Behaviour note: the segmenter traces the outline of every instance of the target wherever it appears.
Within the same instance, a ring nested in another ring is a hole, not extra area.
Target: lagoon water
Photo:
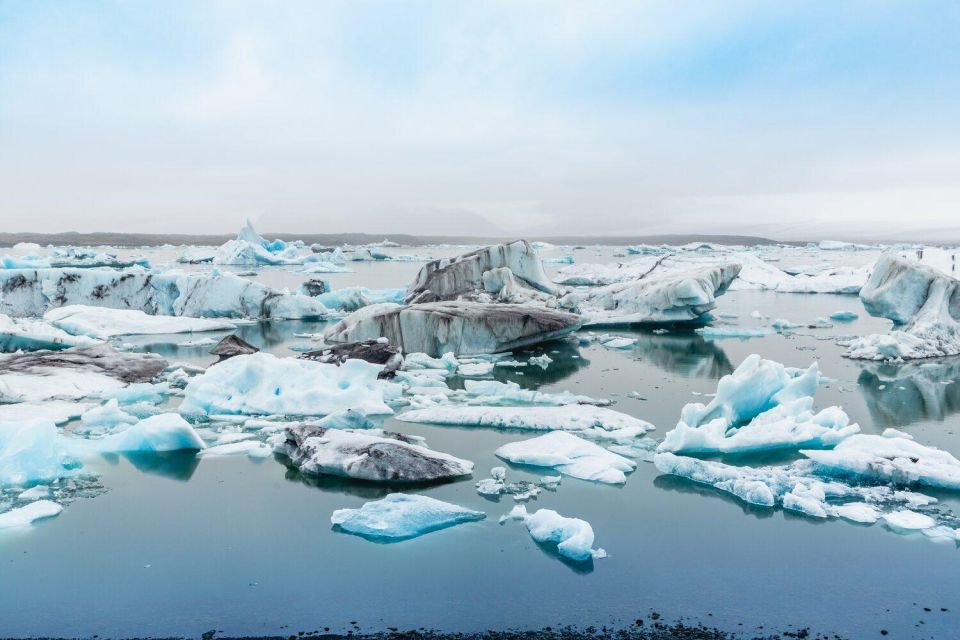
[[[508,495],[496,501],[478,495],[473,484],[502,462],[492,452],[503,443],[532,437],[528,432],[418,425],[388,419],[385,428],[427,437],[429,446],[476,462],[474,478],[422,489],[424,494],[485,512],[488,518],[394,544],[381,544],[333,531],[330,512],[384,496],[388,489],[344,480],[304,478],[275,459],[196,458],[191,454],[104,458],[92,463],[105,492],[74,501],[59,515],[28,530],[0,532],[0,636],[195,636],[212,628],[232,635],[291,634],[328,628],[332,631],[426,628],[455,631],[572,625],[625,626],[656,611],[667,621],[682,619],[749,634],[804,627],[851,637],[956,637],[960,624],[960,552],[955,545],[836,520],[818,521],[776,509],[753,508],[712,489],[661,473],[644,461],[621,488],[565,478],[556,492],[544,491],[527,509],[548,508],[589,521],[610,557],[585,566],[570,564],[532,541],[521,523],[496,521],[515,504]],[[818,390],[816,407],[840,404],[867,434],[895,426],[924,442],[960,453],[960,359],[905,365],[879,365],[843,359],[837,336],[887,331],[890,322],[868,316],[856,296],[784,294],[733,290],[720,298],[717,314],[736,314],[739,326],[757,326],[751,311],[799,322],[847,309],[861,313],[858,321],[763,338],[705,340],[690,329],[610,331],[638,339],[633,349],[612,350],[567,340],[517,352],[518,360],[545,353],[555,360],[546,370],[495,368],[495,377],[535,389],[562,390],[615,400],[614,408],[656,424],[658,438],[675,425],[682,406],[716,390],[717,381],[753,352],[791,366],[808,366],[814,359],[833,381]],[[299,321],[245,324],[238,333],[248,341],[275,354],[290,356],[325,324]],[[319,275],[335,286],[402,287],[419,270],[420,262],[350,263],[355,273]],[[210,364],[209,347],[176,347],[182,336],[121,339],[174,361]],[[256,280],[293,289],[308,277],[292,268],[260,268]],[[578,262],[608,262],[613,248],[574,251]],[[543,470],[508,466],[508,479],[539,479]],[[955,493],[926,490],[954,512],[960,509]],[[169,249],[137,250],[157,264],[176,256]],[[863,265],[876,256],[858,252],[827,257]],[[457,248],[417,248],[436,257],[460,252]],[[797,251],[783,259],[811,260]],[[788,461],[791,456],[778,455],[765,461]]]

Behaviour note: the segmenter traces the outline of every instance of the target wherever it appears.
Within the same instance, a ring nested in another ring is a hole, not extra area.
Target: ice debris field
[[[659,525],[730,502],[744,510],[732,514],[753,543],[778,536],[768,517],[785,513],[793,530],[824,522],[864,538],[875,529],[900,542],[959,543],[960,438],[952,437],[960,408],[960,287],[953,248],[822,243],[818,245],[574,247],[520,241],[483,247],[374,245],[329,247],[264,239],[249,225],[221,247],[12,247],[0,262],[0,551],[48,528],[70,538],[72,520],[132,482],[126,463],[140,475],[165,474],[173,455],[181,481],[209,469],[229,482],[247,469],[261,479],[273,467],[290,481],[273,508],[304,512],[349,554],[404,554],[407,547],[452,560],[457,545],[509,545],[508,558],[574,569],[573,577],[632,560],[646,540],[623,538],[617,521],[634,522],[653,508]],[[292,491],[294,487],[321,488],[322,502]],[[130,513],[116,512],[107,526],[122,531]],[[196,527],[195,514],[185,509],[181,526]]]

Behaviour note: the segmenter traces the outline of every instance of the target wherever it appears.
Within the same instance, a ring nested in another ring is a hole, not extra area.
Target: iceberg
[[[235,334],[231,334],[221,339],[209,353],[218,356],[218,363],[238,355],[257,353],[260,350],[244,340]]]
[[[838,407],[828,407],[815,414],[811,408],[820,377],[816,362],[804,371],[792,372],[782,365],[752,354],[736,370],[719,381],[716,395],[709,404],[691,403],[684,406],[677,426],[667,433],[657,451],[708,453],[731,453],[788,448],[831,447],[859,432],[859,426],[851,423],[846,413]]]
[[[116,427],[123,425],[135,424],[139,421],[136,417],[120,409],[117,398],[113,398],[104,404],[93,407],[82,414],[81,419],[82,426],[86,432],[97,431],[109,431]]]
[[[303,359],[339,365],[350,359],[356,359],[383,366],[378,377],[387,378],[393,375],[405,360],[397,348],[391,345],[384,339],[359,342],[337,344],[314,351],[305,352],[298,357]]]
[[[377,289],[356,286],[325,292],[314,297],[327,308],[347,312],[352,312],[372,304],[391,303],[399,304],[403,302],[405,289],[401,288]]]
[[[61,436],[53,422],[44,420],[35,420],[22,422],[0,424],[0,487],[11,486],[30,486],[41,483],[46,484],[61,478],[81,474],[81,465],[77,458],[68,451]]]
[[[49,518],[57,515],[62,512],[63,508],[60,504],[49,500],[37,500],[26,505],[18,507],[4,513],[0,513],[0,529],[3,529],[28,526],[38,520]]]
[[[453,258],[446,258],[432,261],[424,265],[406,292],[405,302],[416,303],[471,299],[482,292],[498,294],[508,281],[513,289],[520,288],[552,295],[556,289],[546,276],[538,253],[527,241],[521,240],[515,242],[485,247]]]
[[[147,452],[151,453],[187,450],[203,450],[206,445],[191,425],[176,413],[166,413],[152,416],[139,421],[123,431],[98,440],[88,441],[91,449],[101,452],[132,453],[137,452]],[[75,447],[83,447],[78,440]]]
[[[295,246],[291,246],[279,240],[270,243],[259,235],[248,220],[246,224],[241,230],[235,240],[230,240],[218,248],[212,260],[214,264],[251,266],[266,265],[278,265],[301,264],[303,260]]]
[[[724,293],[740,272],[740,265],[735,262],[652,275],[641,279],[619,282],[585,292],[570,293],[560,299],[559,306],[570,309],[578,309],[586,318],[586,325],[617,325],[647,323],[690,322],[698,319],[716,306],[716,298]]]
[[[553,468],[560,473],[581,479],[610,484],[622,484],[626,482],[626,474],[636,469],[636,463],[584,439],[565,431],[553,431],[543,435],[527,440],[509,443],[498,448],[494,453],[499,457],[512,463]]]
[[[435,358],[451,351],[456,356],[503,352],[559,338],[569,334],[580,327],[580,319],[575,315],[557,310],[529,305],[493,304],[470,302],[436,302],[405,306],[387,303],[372,305],[354,312],[326,331],[323,337],[329,342],[356,342],[383,337],[406,353],[421,352]]]
[[[44,402],[22,402],[11,404],[0,404],[0,423],[18,422],[39,420],[52,422],[59,425],[81,416],[94,405],[88,403],[57,400],[49,400]]]
[[[331,521],[336,529],[377,541],[394,542],[413,538],[430,532],[468,522],[478,521],[486,518],[485,514],[425,496],[393,493],[380,500],[365,503],[358,509],[338,509],[332,514]]]
[[[87,336],[94,339],[103,340],[122,335],[145,335],[186,333],[237,329],[236,325],[227,321],[179,316],[164,316],[150,315],[138,310],[105,308],[80,305],[69,305],[50,310],[44,314],[44,321],[75,336]]]
[[[310,425],[297,425],[287,427],[281,441],[276,442],[275,451],[287,457],[301,472],[314,475],[332,475],[373,482],[390,483],[413,483],[442,481],[470,475],[473,469],[472,462],[429,449],[421,441],[403,437],[399,434],[375,430],[331,429]]]
[[[15,319],[0,313],[0,352],[9,353],[17,351],[53,350],[65,349],[80,346],[91,346],[99,343],[99,341],[85,336],[76,336],[46,322],[29,319]]]
[[[871,315],[887,318],[894,322],[894,331],[888,334],[875,334],[853,341],[845,354],[848,358],[874,360],[916,359],[960,355],[960,281],[935,269],[900,257],[889,252],[878,258],[870,278],[859,294],[864,306]]]
[[[307,296],[280,291],[235,275],[216,271],[209,275],[200,275],[174,271],[153,273],[140,269],[121,272],[110,269],[62,269],[0,270],[0,312],[14,317],[41,316],[51,308],[72,305],[86,305],[119,309],[133,309],[156,315],[222,318],[295,319],[324,317],[328,311],[320,302]]]
[[[524,521],[531,537],[538,543],[544,545],[556,545],[557,553],[564,557],[577,562],[585,562],[593,559],[606,557],[606,552],[602,549],[592,550],[595,535],[590,524],[582,519],[565,517],[550,509],[540,509],[529,515],[524,505],[518,505],[504,518]]]
[[[179,410],[185,415],[211,415],[215,414],[321,416],[351,409],[365,415],[389,415],[394,412],[384,403],[384,384],[377,379],[382,367],[359,360],[348,360],[340,366],[301,359],[281,358],[261,352],[253,354],[235,356],[212,366],[204,373],[191,379],[184,390],[184,399]]]
[[[635,437],[655,429],[650,423],[611,409],[588,405],[572,404],[567,406],[540,406],[518,407],[472,406],[437,407],[413,410],[398,414],[397,419],[405,422],[544,431],[605,432],[610,436]]]
[[[860,434],[849,438],[830,451],[800,451],[804,455],[814,461],[826,474],[885,483],[896,486],[907,486],[920,485],[960,491],[960,461],[947,451],[921,444],[910,438],[897,435],[895,430],[887,436]]]

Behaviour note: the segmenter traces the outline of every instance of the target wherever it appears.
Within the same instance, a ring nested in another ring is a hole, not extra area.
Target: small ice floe
[[[532,539],[542,545],[555,545],[558,554],[568,559],[578,562],[583,562],[608,557],[603,549],[592,549],[595,535],[591,526],[587,521],[576,518],[565,517],[550,509],[540,509],[529,515],[524,505],[515,505],[509,514],[500,518],[500,524],[509,520],[518,520],[524,523]]]
[[[482,377],[490,375],[492,372],[495,364],[491,362],[478,362],[474,363],[465,363],[458,365],[457,374],[464,377]]]
[[[126,412],[120,408],[118,400],[114,398],[101,405],[95,406],[86,411],[81,417],[81,427],[73,431],[77,433],[82,433],[88,435],[101,435],[109,432],[117,428],[122,428],[139,421],[137,417]]]
[[[897,533],[907,533],[934,528],[937,524],[936,520],[930,516],[906,509],[884,514],[882,518],[884,523]]]
[[[191,379],[184,390],[184,399],[179,410],[186,415],[202,415],[219,414],[317,416],[352,409],[366,415],[389,415],[393,412],[384,402],[384,383],[377,379],[382,367],[359,360],[349,360],[340,366],[303,359],[281,358],[263,352],[236,356],[211,366],[206,372]]]
[[[44,402],[22,402],[10,404],[0,404],[0,423],[13,422],[34,421],[39,420],[53,422],[58,425],[80,417],[95,404],[91,403],[56,400],[49,400]]]
[[[0,513],[0,529],[4,529],[29,526],[35,521],[52,517],[57,515],[62,512],[63,508],[60,504],[49,500],[37,500],[26,505],[18,507],[4,513]]]
[[[532,439],[505,444],[495,451],[497,456],[512,463],[551,468],[562,474],[581,479],[610,484],[622,484],[626,482],[626,474],[631,472],[637,467],[635,462],[570,433],[562,431],[555,431]]]
[[[530,357],[527,362],[531,365],[538,366],[545,370],[554,360],[545,354],[538,356]]]
[[[858,319],[859,315],[855,312],[847,310],[842,310],[830,314],[829,318],[834,321],[839,322],[851,322]]]
[[[470,475],[473,469],[473,462],[427,448],[422,440],[380,430],[329,429],[311,425],[293,425],[275,439],[275,451],[286,456],[301,472],[314,475],[325,474],[376,482],[395,483],[434,482]]]
[[[821,379],[816,362],[805,370],[789,370],[782,365],[754,354],[745,359],[732,374],[723,377],[718,384],[716,395],[709,404],[691,403],[684,406],[677,426],[667,433],[658,451],[710,453],[728,453],[786,448],[807,448],[831,447],[859,432],[859,426],[851,423],[846,413],[839,407],[829,407],[817,413],[813,412],[813,396]]]
[[[236,329],[236,324],[227,321],[181,316],[150,315],[139,310],[131,309],[117,309],[79,305],[72,305],[52,309],[44,314],[44,320],[56,327],[74,335],[81,335],[101,340],[123,335],[174,334]]]
[[[472,510],[422,495],[416,495],[393,493],[380,500],[365,503],[359,509],[340,509],[333,512],[330,520],[337,530],[379,541],[394,542],[412,538],[431,532],[463,523],[479,521],[486,517],[484,513]]]
[[[774,336],[777,332],[769,327],[759,327],[755,328],[745,327],[719,326],[710,326],[696,329],[695,331],[706,339],[714,340],[712,339],[736,338],[743,339]]]
[[[654,426],[647,422],[617,411],[597,406],[573,404],[561,407],[539,406],[516,407],[474,406],[445,406],[409,411],[399,414],[396,419],[406,422],[549,431],[556,430],[591,433],[595,431],[608,432],[609,437],[632,438],[653,430]]]
[[[271,456],[273,452],[273,448],[266,443],[255,440],[244,439],[239,441],[216,444],[201,451],[199,455],[203,457],[232,456],[247,456],[251,458],[266,458]]]
[[[621,336],[610,336],[605,340],[600,340],[600,344],[604,347],[610,349],[630,349],[636,346],[637,340],[633,338],[629,338]]]
[[[494,405],[538,405],[555,406],[580,404],[601,405],[610,405],[610,400],[598,399],[572,393],[566,390],[552,393],[531,389],[523,389],[515,382],[501,382],[494,380],[464,380],[464,389],[467,395],[466,403],[471,404]]]
[[[543,488],[553,491],[560,485],[561,476],[545,476],[535,483],[523,480],[515,482],[506,482],[506,469],[502,467],[494,467],[491,471],[491,478],[484,478],[476,483],[477,493],[489,497],[498,497],[502,495],[509,495],[517,502],[524,502],[537,497]]]

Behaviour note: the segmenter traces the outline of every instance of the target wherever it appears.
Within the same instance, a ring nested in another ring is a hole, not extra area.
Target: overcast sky
[[[960,2],[657,2],[417,1],[151,2],[0,1],[0,231],[228,232],[250,218],[262,232],[338,232],[538,235],[691,232],[764,234],[780,238],[875,237],[900,233],[939,234],[960,224]]]

